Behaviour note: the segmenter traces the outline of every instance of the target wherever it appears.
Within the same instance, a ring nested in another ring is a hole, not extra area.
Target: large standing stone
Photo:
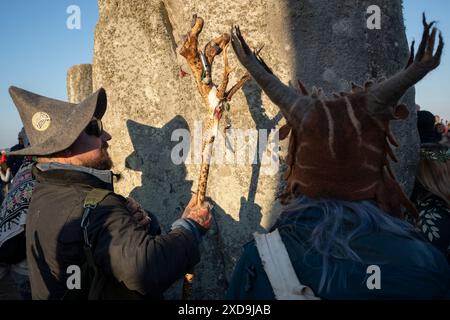
[[[125,195],[130,194],[161,218],[166,231],[171,222],[180,216],[181,210],[190,197],[190,191],[196,189],[199,164],[173,164],[170,152],[179,141],[171,141],[172,132],[178,128],[188,129],[194,135],[196,122],[204,119],[205,113],[192,76],[180,77],[180,68],[191,73],[178,52],[182,42],[181,37],[189,30],[192,13],[196,13],[205,19],[205,26],[200,38],[200,49],[209,41],[224,32],[229,32],[232,23],[239,23],[245,36],[253,47],[265,45],[261,55],[285,84],[300,76],[309,85],[317,85],[331,91],[343,87],[341,79],[361,81],[369,76],[389,75],[403,64],[407,51],[402,19],[400,1],[370,1],[381,6],[383,11],[383,31],[370,31],[365,28],[367,1],[344,1],[331,5],[329,1],[245,0],[240,1],[158,0],[99,0],[100,18],[96,29],[93,73],[94,89],[102,86],[107,89],[109,105],[104,124],[112,134],[111,151],[116,170],[122,172],[124,177],[115,190]],[[281,173],[270,175],[265,165],[247,164],[212,165],[207,194],[215,200],[215,225],[204,241],[202,261],[195,269],[194,298],[222,298],[233,268],[241,252],[242,245],[251,239],[253,232],[270,226],[280,207],[275,199],[279,189]],[[283,122],[277,109],[252,81],[232,99],[231,110],[233,129],[272,129]],[[222,74],[221,57],[217,57],[212,77],[219,83]],[[230,65],[239,67],[230,82],[234,82],[244,73],[230,50]],[[400,168],[407,168],[415,157],[410,153],[401,156]],[[400,139],[411,148],[416,141],[414,136]],[[170,296],[180,298],[180,293],[173,289]],[[235,156],[243,148],[234,144]],[[403,172],[402,181],[410,181]]]
[[[409,52],[403,19],[401,0],[358,0],[328,1],[324,0],[304,1],[288,0],[291,14],[286,16],[287,23],[291,25],[290,35],[297,58],[293,63],[295,67],[295,76],[302,79],[310,87],[314,85],[322,87],[329,96],[332,92],[349,91],[351,81],[361,85],[367,80],[388,77],[405,67],[408,58]],[[408,194],[412,191],[418,157],[419,140],[417,131],[414,95],[414,89],[410,89],[403,100],[409,107],[410,115],[406,121],[398,121],[392,122],[392,129],[401,147],[394,151],[399,159],[399,163],[392,165],[397,178]],[[367,20],[370,15],[366,9],[373,5],[377,5],[381,10],[381,29],[370,30],[367,26]],[[421,17],[417,16],[417,24],[421,24]]]
[[[92,64],[78,64],[80,65],[75,65],[70,68],[67,73],[67,93],[69,102],[74,103],[79,103],[89,96],[93,92],[92,73]]]

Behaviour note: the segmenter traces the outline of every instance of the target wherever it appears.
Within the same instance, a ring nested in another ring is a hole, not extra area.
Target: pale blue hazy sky
[[[95,26],[98,18],[97,0],[15,0],[13,1],[0,1],[0,32],[1,36],[0,57],[0,149],[13,146],[17,141],[17,134],[22,126],[19,115],[8,93],[9,86],[14,85],[50,97],[67,101],[66,80],[66,72],[73,64],[92,63]],[[81,30],[69,30],[66,26],[66,21],[69,16],[66,12],[67,8],[72,4],[80,6],[81,12]]]
[[[66,72],[71,65],[92,62],[95,24],[98,18],[97,0],[16,0],[14,1],[0,1],[0,32],[1,36],[0,59],[0,149],[9,147],[17,142],[17,134],[22,126],[19,116],[8,94],[8,86],[14,85],[57,99],[66,100]],[[416,86],[416,102],[423,108],[450,120],[450,88],[448,76],[450,75],[450,56],[448,52],[450,45],[450,0],[404,0],[404,14],[408,40],[420,40],[422,31],[421,14],[425,10],[429,19],[438,19],[438,27],[442,30],[447,47],[445,48],[441,67]],[[70,30],[65,26],[68,15],[65,11],[69,5],[78,5],[81,9],[81,30]]]

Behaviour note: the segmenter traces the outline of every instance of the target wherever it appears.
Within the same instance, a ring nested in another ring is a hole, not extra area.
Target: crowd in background
[[[450,149],[449,123],[427,111],[418,111],[418,129],[420,137],[421,147],[421,155],[417,170],[415,186],[412,198],[419,213],[418,227],[428,240],[447,256],[450,263]]]
[[[438,142],[448,147],[450,147],[450,122],[447,120],[445,120],[438,115],[435,115],[435,129],[437,133],[441,135],[441,140]]]

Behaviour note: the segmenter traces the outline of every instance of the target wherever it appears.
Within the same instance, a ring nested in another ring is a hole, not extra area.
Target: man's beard
[[[84,163],[83,162],[83,166],[96,169],[99,170],[111,170],[113,166],[113,163],[111,158],[107,150],[109,146],[106,142],[102,145],[101,152],[101,156],[96,159],[91,160]]]

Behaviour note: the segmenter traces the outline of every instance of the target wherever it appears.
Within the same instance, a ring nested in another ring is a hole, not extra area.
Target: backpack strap
[[[84,209],[82,218],[81,223],[81,228],[83,229],[83,233],[85,245],[85,249],[87,247],[91,248],[91,244],[88,237],[87,229],[89,225],[89,217],[92,210],[96,208],[98,204],[104,200],[112,191],[103,189],[93,189],[89,191],[85,199],[83,207]]]
[[[95,188],[88,192],[88,193],[85,199],[84,204],[84,208],[90,207],[94,207],[94,208],[109,195],[112,191],[104,189],[95,189]]]
[[[262,234],[254,233],[257,249],[262,262],[263,267],[268,277],[277,300],[320,300],[320,298],[315,296],[311,288],[308,287],[301,284],[296,274],[290,259],[288,253],[277,228],[272,233],[266,234]]]
[[[96,208],[112,191],[104,189],[95,189],[95,188],[88,192],[84,202],[84,210],[82,219],[81,224],[81,228],[83,229],[84,243],[84,250],[87,264],[90,268],[93,273],[92,275],[91,282],[88,295],[88,300],[99,300],[101,296],[105,283],[106,279],[96,265],[95,266],[94,257],[92,251],[92,245],[90,242],[88,235],[89,217],[92,210]]]
[[[84,243],[84,247],[83,247],[86,259],[86,265],[83,266],[83,272],[91,275],[84,279],[90,278],[90,286],[86,291],[86,288],[82,288],[83,294],[80,295],[76,290],[67,290],[61,300],[76,300],[85,295],[86,293],[88,300],[98,300],[105,283],[105,281],[95,264],[92,249],[92,245],[89,240],[88,234],[89,218],[91,211],[96,208],[98,204],[104,200],[112,191],[101,189],[93,189],[88,192],[83,205],[83,213],[81,221],[81,226],[83,233]],[[85,280],[82,286],[86,285]]]

